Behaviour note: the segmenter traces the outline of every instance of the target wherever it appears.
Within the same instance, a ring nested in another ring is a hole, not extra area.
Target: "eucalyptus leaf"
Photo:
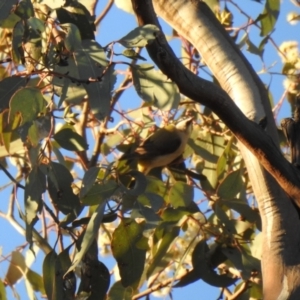
[[[17,0],[1,0],[0,3],[0,20],[6,19],[10,13],[13,7],[17,2]]]
[[[137,247],[137,243],[143,238],[142,231],[143,233],[143,224],[137,224],[134,220],[128,219],[123,218],[121,222],[114,232],[113,235],[111,244],[113,255],[117,261],[123,287],[133,286],[137,284],[143,272],[146,255],[146,249],[141,249]]]
[[[118,42],[127,48],[139,47],[143,47],[145,46],[155,39],[155,34],[160,31],[158,27],[156,25],[148,24],[147,25],[141,26],[136,28],[120,39]]]
[[[26,273],[27,268],[26,265],[24,257],[19,251],[12,251],[10,259],[10,263],[5,277],[5,281],[11,286],[15,285],[19,279],[23,277]]]
[[[261,15],[259,16],[261,24],[261,31],[260,36],[265,36],[270,33],[273,29],[276,23],[279,14],[280,4],[280,0],[266,0],[264,9]]]
[[[73,261],[71,266],[70,267],[67,271],[65,275],[66,276],[69,272],[73,271],[76,267],[82,260],[84,256],[93,242],[97,234],[98,234],[99,228],[103,218],[105,206],[106,203],[103,203],[99,205],[98,206],[94,213],[93,213],[85,231],[83,237],[80,247],[80,249],[76,254]]]
[[[154,69],[153,65],[147,64],[140,64],[142,65],[137,65],[131,68],[132,72],[134,86],[138,94],[143,100],[160,109],[164,110],[168,110],[172,109],[177,108],[180,100],[180,94],[177,85],[168,79],[167,79],[165,75]]]
[[[69,128],[64,128],[56,133],[53,137],[56,142],[63,148],[70,151],[83,151],[88,149],[88,145],[83,137],[71,129]]]
[[[43,205],[42,196],[46,189],[46,179],[44,174],[38,168],[34,168],[29,174],[26,180],[25,190],[24,195],[25,217],[26,225],[26,239],[30,244],[31,248],[33,243],[32,236],[32,231],[34,226],[38,219],[37,213],[41,211]]]
[[[21,115],[21,125],[27,122],[30,122],[36,119],[40,113],[45,113],[46,107],[46,102],[40,90],[36,88],[28,87],[24,87],[26,88],[18,89],[12,97],[9,104],[9,122],[13,122],[13,120],[17,113]]]
[[[65,296],[63,281],[63,273],[61,267],[60,261],[55,251],[51,251],[45,256],[43,264],[43,272],[44,286],[48,299],[51,299],[62,300],[66,299]]]
[[[181,206],[183,207],[187,207],[193,201],[194,195],[194,190],[192,186],[190,186],[183,182],[176,182],[171,188],[169,192],[169,203],[171,203],[175,209]]]

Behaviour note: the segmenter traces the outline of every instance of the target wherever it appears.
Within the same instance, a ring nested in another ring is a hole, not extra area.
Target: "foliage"
[[[95,39],[95,19],[85,6],[87,1],[68,0],[60,2],[23,0],[19,1],[1,1],[0,20],[1,39],[0,44],[0,143],[1,168],[12,181],[13,187],[9,199],[1,199],[9,203],[9,209],[0,215],[23,232],[27,243],[14,249],[6,258],[9,263],[5,277],[0,280],[0,299],[7,299],[8,287],[13,288],[20,278],[24,278],[29,299],[36,299],[36,292],[51,299],[104,299],[107,293],[109,299],[137,299],[154,291],[159,295],[165,295],[177,287],[183,287],[201,279],[209,285],[225,288],[236,283],[234,290],[244,289],[243,298],[262,299],[260,269],[261,222],[249,179],[234,136],[211,111],[183,97],[176,86],[150,63],[142,63],[141,49],[153,41],[159,29],[154,25],[134,28],[130,33],[102,47]],[[158,122],[162,126],[185,116],[194,116],[194,128],[184,155],[184,163],[153,171],[148,177],[135,170],[134,163],[118,160],[122,153],[129,152],[154,131]],[[234,14],[239,5],[229,1],[219,8],[219,1],[207,1],[240,48],[246,45],[248,51],[263,60],[266,46],[272,38],[280,8],[280,0],[267,0],[260,7],[260,13],[247,29],[234,25]],[[283,60],[282,74],[286,75],[287,98],[292,104],[298,91],[299,55],[297,42],[285,42],[277,49]],[[196,50],[187,41],[182,40],[179,59],[195,73],[208,71]],[[45,253],[42,270],[33,271],[31,263],[22,252],[28,246],[34,254],[38,252],[38,245]],[[132,89],[136,91],[134,103],[118,105],[123,92]],[[106,267],[106,256],[113,256],[116,264],[114,280]],[[259,27],[261,38],[257,46],[250,38],[249,29]],[[117,53],[117,44],[124,47],[123,53]],[[150,289],[141,291],[145,281]],[[126,1],[116,1],[124,7]],[[292,21],[300,18],[294,13]],[[51,230],[55,238],[48,237]],[[25,201],[17,202],[22,196]],[[174,39],[179,39],[174,31]]]

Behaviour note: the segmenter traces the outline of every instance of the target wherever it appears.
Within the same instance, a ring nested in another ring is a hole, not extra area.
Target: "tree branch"
[[[164,74],[178,85],[180,92],[194,101],[206,106],[213,110],[235,135],[259,160],[263,166],[275,179],[283,189],[295,202],[300,208],[300,173],[286,160],[277,146],[258,124],[248,119],[235,104],[225,91],[208,81],[200,78],[184,67],[178,59],[168,44],[163,33],[159,32],[154,41],[146,47],[150,56]],[[160,27],[158,22],[150,0],[132,0],[133,6],[138,19],[139,25],[153,24]]]

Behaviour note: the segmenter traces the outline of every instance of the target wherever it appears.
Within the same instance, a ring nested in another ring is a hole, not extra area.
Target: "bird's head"
[[[178,129],[180,131],[187,133],[189,135],[191,134],[192,130],[193,117],[188,117],[190,118],[180,120],[176,125],[176,129]]]

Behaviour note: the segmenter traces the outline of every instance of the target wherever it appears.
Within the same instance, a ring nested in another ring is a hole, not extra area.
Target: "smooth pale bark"
[[[234,110],[240,119],[239,126],[251,126],[240,116],[238,111],[227,102],[227,98],[215,87],[215,96],[211,95],[211,100],[215,104],[210,104],[200,100],[201,96],[206,99],[211,92],[207,90],[212,87],[206,82],[182,70],[182,78],[176,78],[168,68],[170,51],[167,49],[162,37],[158,36],[156,44],[148,46],[149,53],[153,59],[163,71],[178,84],[181,92],[196,101],[206,105],[213,109],[244,144],[240,146],[259,207],[263,223],[263,255],[262,259],[264,292],[264,299],[300,299],[299,252],[300,237],[298,233],[300,226],[298,216],[290,201],[275,180],[261,166],[257,157],[278,181],[283,188],[284,186],[280,180],[281,172],[273,172],[272,168],[265,161],[270,159],[256,149],[253,140],[261,134],[254,130],[252,135],[241,136],[238,128],[234,126],[221,110],[225,109],[228,115]],[[185,0],[154,0],[153,3],[157,14],[167,22],[181,35],[192,43],[197,49],[224,89],[248,118],[256,122],[267,116],[268,121],[267,132],[270,138],[268,142],[274,149],[274,156],[279,151],[277,134],[267,94],[263,85],[251,67],[230,39],[225,31],[205,4],[199,1]],[[133,0],[140,24],[155,23],[149,1]],[[190,81],[189,87],[195,91],[186,90],[183,83],[185,80]],[[144,8],[148,10],[148,16],[143,13]],[[202,89],[196,88],[196,84],[201,85]],[[216,103],[222,106],[222,109],[215,105]],[[220,99],[226,100],[221,104]],[[255,157],[248,149],[255,153]],[[296,193],[292,197],[297,198]],[[278,159],[284,160],[283,156]],[[267,148],[266,144],[261,146]]]

